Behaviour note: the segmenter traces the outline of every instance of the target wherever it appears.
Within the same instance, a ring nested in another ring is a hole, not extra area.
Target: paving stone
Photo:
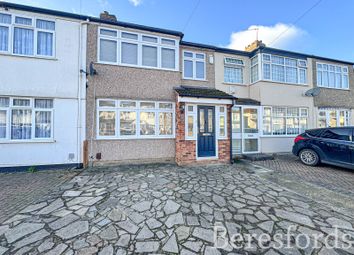
[[[115,208],[108,214],[108,218],[113,221],[115,222],[119,221],[124,220],[126,219],[126,215],[125,214],[122,210]]]
[[[180,225],[184,224],[183,216],[182,213],[175,213],[177,214],[173,214],[169,216],[165,223],[165,225],[169,228],[173,227],[175,225]]]
[[[194,216],[188,216],[186,217],[187,225],[192,226],[199,226],[199,224],[198,217]]]
[[[116,255],[126,255],[127,253],[127,251],[123,249],[118,249],[116,253]]]
[[[15,243],[14,244],[15,249],[18,249],[28,245],[36,242],[40,240],[42,240],[46,237],[50,235],[50,233],[43,229],[30,235],[29,236],[22,239]]]
[[[114,246],[110,245],[105,247],[97,254],[102,255],[113,255],[114,251],[113,247]]]
[[[118,226],[126,231],[131,234],[135,234],[138,231],[139,227],[134,224],[134,223],[129,220],[125,220],[127,221],[124,221],[117,223]]]
[[[171,253],[178,253],[179,251],[177,243],[176,236],[175,234],[172,234],[166,243],[162,248],[163,251]]]
[[[154,235],[152,231],[151,233],[151,231],[145,224],[142,229],[141,229],[136,237],[137,240],[144,240],[152,238]]]
[[[158,228],[162,226],[162,223],[159,221],[153,218],[151,218],[146,221],[146,222],[150,229],[154,229]]]
[[[15,222],[20,221],[22,220],[30,217],[30,215],[28,215],[18,214],[14,216],[4,222],[4,224],[9,224]]]
[[[57,220],[53,222],[48,225],[51,229],[56,230],[61,228],[79,219],[80,217],[76,215],[72,214],[68,214],[70,215],[64,216],[64,217]]]
[[[67,248],[68,246],[66,244],[60,243],[62,244],[59,244],[53,249],[46,253],[44,254],[47,255],[59,255],[63,253]]]
[[[134,223],[138,224],[144,221],[146,218],[142,215],[136,212],[130,212],[128,215],[128,216]]]
[[[165,205],[163,209],[166,215],[173,214],[177,212],[180,207],[180,204],[179,204],[172,200],[167,200]]]
[[[314,225],[312,221],[308,216],[297,213],[292,212],[278,209],[275,209],[276,216],[280,217],[287,220],[297,223],[305,225],[312,227],[314,227]]]
[[[200,228],[201,227],[196,227],[193,232],[192,235],[197,238],[208,242],[213,243],[214,241],[214,232],[212,230],[208,229]]]
[[[144,201],[137,203],[132,206],[131,208],[139,212],[143,212],[149,210],[151,206],[152,202],[150,201]]]
[[[340,219],[333,217],[331,217],[326,220],[330,225],[331,223],[332,227],[336,227],[340,228],[345,229],[353,230],[352,224],[350,222]]]
[[[214,203],[215,203],[220,207],[225,207],[226,205],[226,200],[221,196],[215,194],[214,193],[213,198]]]
[[[61,198],[58,198],[47,206],[41,209],[37,214],[48,214],[54,211],[55,210],[56,210],[63,206],[64,204]]]
[[[88,232],[89,228],[89,226],[88,221],[77,221],[55,232],[56,235],[63,239],[70,239],[77,236],[82,234]]]
[[[195,252],[199,252],[201,249],[203,245],[203,242],[199,241],[188,241],[184,243],[183,242],[183,246],[184,246],[189,249]]]
[[[76,197],[81,195],[82,191],[68,190],[69,191],[65,191],[62,196],[65,197]]]
[[[259,227],[264,230],[268,232],[269,234],[272,233],[273,229],[274,223],[273,221],[268,221],[258,224],[258,228]]]
[[[39,247],[38,245],[38,251],[41,253],[50,249],[55,245],[55,243],[49,240],[44,241]]]
[[[179,226],[176,230],[175,232],[177,236],[177,239],[180,241],[186,239],[190,234],[190,227],[184,226]]]
[[[142,253],[147,253],[156,252],[159,248],[159,242],[153,241],[148,241],[144,242],[136,242],[135,248],[135,252]]]
[[[97,254],[98,252],[98,248],[96,247],[86,247],[88,248],[84,248],[77,251],[77,255],[90,255]]]
[[[102,239],[107,240],[113,240],[118,238],[118,236],[117,231],[113,225],[110,225],[110,226],[101,231],[99,235]]]
[[[121,247],[128,247],[128,245],[130,241],[130,235],[128,234],[123,234],[125,235],[121,235],[116,244],[117,245]]]
[[[21,211],[21,213],[27,213],[35,211],[40,209],[46,206],[48,204],[45,202],[41,202],[43,203],[40,203],[32,205],[27,206],[26,208]]]
[[[4,247],[0,246],[0,255],[3,255],[8,249]]]
[[[215,247],[207,246],[205,249],[204,255],[221,255],[221,254]]]
[[[22,223],[22,224],[15,226],[17,227],[12,228],[5,232],[5,236],[7,240],[7,242],[12,243],[17,240],[25,236],[38,230],[43,228],[44,226],[44,224],[36,223]]]

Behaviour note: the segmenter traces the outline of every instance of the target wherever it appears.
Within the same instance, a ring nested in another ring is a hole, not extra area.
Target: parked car
[[[354,169],[354,143],[353,139],[354,133],[354,127],[338,127],[334,128],[324,128],[308,130],[296,137],[294,141],[294,145],[292,151],[294,155],[298,156],[303,164],[311,166],[315,166],[321,163],[329,164],[347,168]]]

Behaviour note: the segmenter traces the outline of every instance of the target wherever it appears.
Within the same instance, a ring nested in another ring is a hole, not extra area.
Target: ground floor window
[[[328,127],[341,127],[350,125],[350,110],[346,109],[341,109],[323,108],[319,108],[318,117],[318,126],[319,128]]]
[[[126,100],[99,99],[97,105],[97,138],[129,138],[133,139],[140,138],[157,138],[174,137],[174,130],[175,108],[174,103],[168,102],[140,101]]]
[[[308,126],[308,108],[294,107],[263,106],[263,135],[277,136],[282,135],[296,135],[302,133]]]
[[[20,140],[43,139],[49,139],[53,137],[53,99],[33,98],[22,98],[0,97],[0,140]]]

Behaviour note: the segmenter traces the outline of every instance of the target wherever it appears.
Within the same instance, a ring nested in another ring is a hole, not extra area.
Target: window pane
[[[197,61],[196,64],[196,78],[201,79],[205,79],[205,69],[204,71],[205,64],[206,63]]]
[[[307,78],[306,75],[307,77],[306,73],[306,69],[299,69],[299,83],[304,84],[308,83],[307,82]]]
[[[121,112],[120,113],[120,135],[136,135],[136,121],[137,115],[135,111],[133,112],[129,111],[123,111]]]
[[[335,73],[333,72],[329,72],[329,87],[335,88],[336,87],[335,82]]]
[[[32,25],[32,19],[28,18],[20,17],[15,17],[15,23],[17,24],[28,25]]]
[[[30,106],[30,100],[28,99],[13,99],[13,105],[16,106]]]
[[[100,61],[117,63],[117,42],[115,41],[100,39]]]
[[[297,68],[291,67],[286,67],[286,82],[293,83],[297,83]]]
[[[167,68],[174,69],[175,67],[175,50],[173,49],[162,48],[161,51],[161,62],[162,68]]]
[[[188,112],[193,112],[194,111],[194,107],[192,106],[188,106]]]
[[[244,132],[249,133],[257,133],[258,131],[258,113],[257,109],[244,109],[243,112],[244,131]]]
[[[165,39],[161,39],[161,43],[167,45],[175,45],[175,41],[173,40]]]
[[[155,135],[155,113],[153,112],[141,112],[140,115],[140,134],[143,135]]]
[[[205,58],[204,54],[196,54],[196,58],[200,59],[204,59]]]
[[[336,73],[335,78],[335,85],[337,88],[341,88],[342,87],[341,80],[341,74],[340,73]]]
[[[121,35],[122,37],[123,38],[136,40],[138,39],[138,35],[136,34],[135,34],[124,32],[123,31]]]
[[[258,76],[258,65],[254,65],[256,66],[252,66],[251,69],[251,81],[252,83],[257,81],[259,77]]]
[[[116,113],[113,111],[99,111],[99,135],[102,136],[114,136],[115,134]]]
[[[297,134],[299,133],[299,118],[288,118],[286,119],[287,133],[288,135]]]
[[[284,65],[284,57],[280,57],[278,56],[272,55],[272,63],[282,65]]]
[[[121,58],[122,63],[127,64],[132,64],[137,65],[138,63],[138,45],[136,44],[122,42],[122,54]]]
[[[220,126],[220,136],[224,136],[226,135],[225,128],[225,116],[220,116],[219,124]]]
[[[47,56],[53,56],[53,35],[52,33],[44,32],[39,31],[37,35],[37,54]]]
[[[13,49],[13,53],[17,54],[28,55],[33,55],[34,41],[34,32],[32,29],[28,29],[20,28],[15,27],[14,30]]]
[[[324,111],[320,111],[319,114],[318,122],[318,126],[319,128],[323,128],[327,126],[326,119],[326,112]]]
[[[157,38],[156,37],[146,36],[142,36],[142,40],[148,42],[157,43]]]
[[[192,137],[193,136],[194,124],[194,117],[192,116],[188,116],[188,137]]]
[[[120,107],[127,108],[134,108],[136,107],[136,103],[131,101],[120,101]]]
[[[11,133],[11,139],[31,139],[32,121],[32,111],[30,110],[24,109],[26,110],[18,109],[13,109],[12,112]]]
[[[193,53],[191,52],[184,52],[184,57],[188,57],[192,58],[193,57]]]
[[[35,137],[38,138],[50,138],[51,136],[51,112],[47,111],[37,111],[35,114]]]
[[[273,81],[277,81],[284,82],[285,81],[284,70],[284,66],[274,65],[272,65],[272,79]]]
[[[287,116],[299,116],[299,108],[293,107],[288,107],[287,110]]]
[[[104,29],[100,29],[100,34],[103,35],[115,37],[117,37],[117,31],[115,31]]]
[[[300,122],[299,129],[300,127],[299,133],[303,133],[308,127],[307,120],[307,118],[300,118]]]
[[[329,127],[336,127],[337,125],[337,114],[336,116],[337,112],[334,110],[330,111],[329,112]]]
[[[55,28],[55,22],[51,21],[44,20],[38,19],[36,21],[36,27],[42,29],[49,30],[53,30],[54,32]]]
[[[297,61],[298,60],[294,59],[285,58],[285,65],[292,66],[292,67],[296,67],[297,65]]]
[[[140,108],[147,109],[154,109],[155,107],[155,103],[153,102],[141,102],[140,104]]]
[[[193,62],[189,60],[184,60],[184,77],[189,78],[193,78]]]
[[[263,78],[266,79],[270,80],[271,79],[270,68],[270,64],[263,64]]]
[[[263,117],[263,134],[266,135],[271,135],[272,132],[271,127],[271,117]]]
[[[213,111],[212,109],[208,109],[208,132],[213,132],[213,119],[214,121],[213,115]]]
[[[172,135],[173,119],[172,113],[168,113],[163,112],[159,113],[159,134],[162,135]]]
[[[271,58],[269,54],[263,54],[263,61],[265,61],[269,62]]]
[[[350,88],[349,87],[348,75],[343,75],[343,83],[342,87],[348,89],[346,88]]]
[[[285,118],[275,117],[273,117],[272,122],[273,131],[273,135],[284,135],[286,134],[285,125]]]
[[[159,103],[159,108],[162,109],[172,109],[173,107],[171,103]]]
[[[51,99],[35,99],[35,108],[53,108],[53,100]]]
[[[99,102],[99,106],[102,107],[115,107],[115,101],[107,100],[100,100]]]
[[[244,151],[247,152],[254,152],[258,151],[258,139],[245,139],[244,142]]]
[[[321,85],[323,85],[322,76],[322,72],[321,71],[317,71],[317,85],[323,86]]]
[[[278,117],[282,116],[286,116],[286,108],[282,107],[273,107],[272,109],[274,117],[275,116],[280,116]]]
[[[0,23],[9,24],[11,24],[11,15],[5,14],[0,13]]]
[[[199,132],[204,132],[205,130],[205,120],[204,109],[199,109]]]
[[[157,67],[157,47],[155,47],[143,45],[142,48],[142,65],[146,66]]]
[[[345,111],[340,111],[339,114],[339,126],[342,127],[346,126],[346,124]]]
[[[233,83],[237,83],[242,84],[243,82],[242,68],[228,67],[226,66],[224,69],[224,81],[226,82]]]
[[[9,32],[9,28],[8,27],[0,26],[0,51],[8,51],[9,47],[8,49]]]
[[[8,107],[9,105],[9,98],[5,97],[0,97],[0,107]]]
[[[6,138],[6,127],[7,111],[5,110],[0,110],[0,139],[2,138]]]
[[[234,109],[236,108],[232,109],[232,132],[239,133],[241,132],[241,109],[239,108]]]

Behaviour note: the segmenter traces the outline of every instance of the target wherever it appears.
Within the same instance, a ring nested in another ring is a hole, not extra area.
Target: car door
[[[353,132],[351,128],[328,128],[322,132],[319,140],[318,140],[320,147],[325,154],[328,161],[335,163],[339,163],[350,164],[352,159],[353,146],[353,142],[352,138],[353,136]]]

